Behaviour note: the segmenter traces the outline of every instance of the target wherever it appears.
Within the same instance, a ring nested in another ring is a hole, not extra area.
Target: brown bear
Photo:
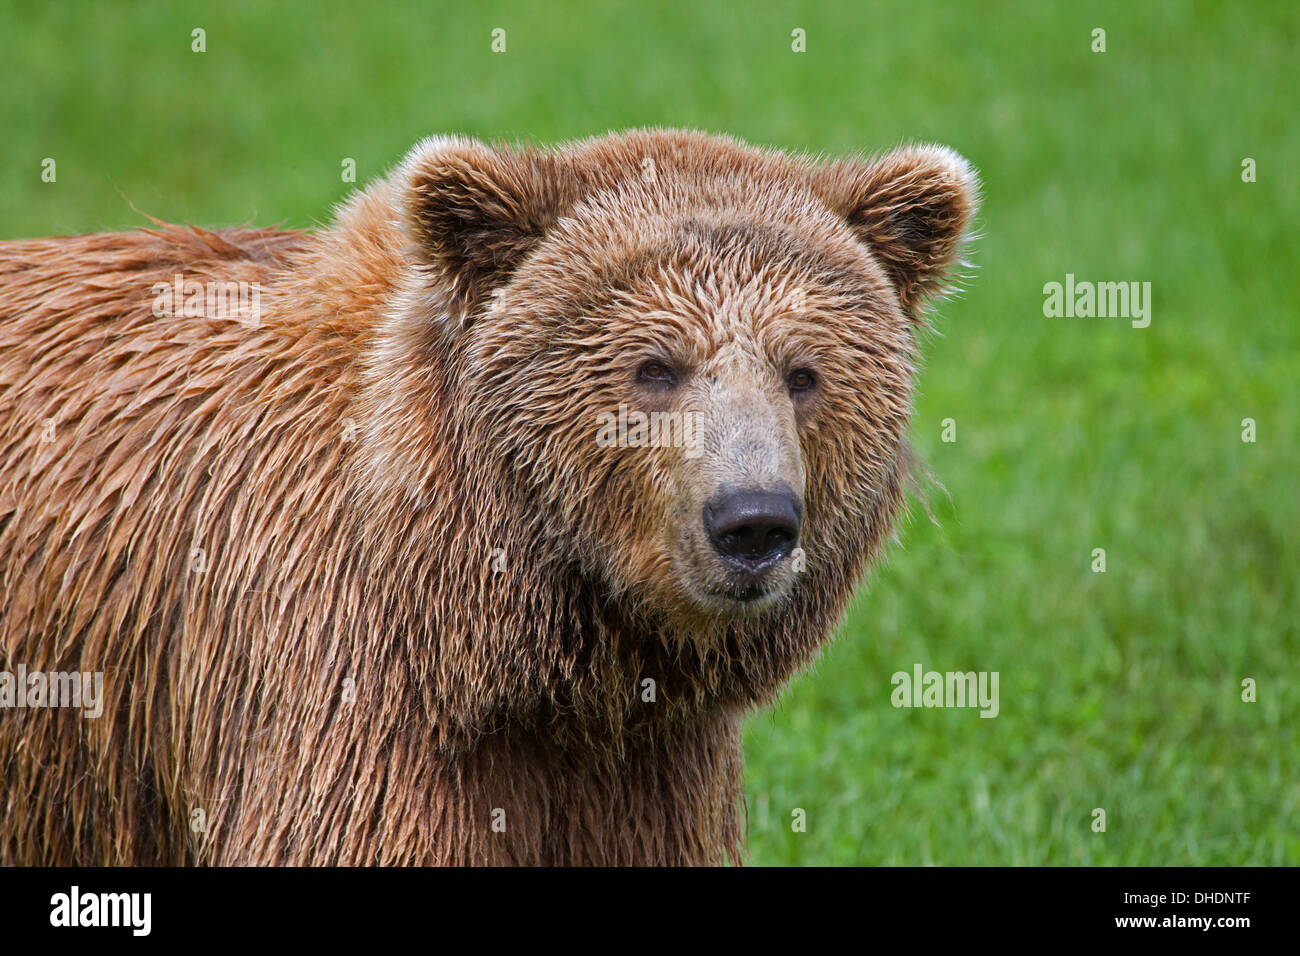
[[[180,228],[0,243],[0,672],[0,766],[4,782],[0,862],[24,864],[718,864],[743,858],[740,722],[814,657],[896,522],[909,477],[907,431],[925,303],[946,290],[976,202],[976,178],[961,157],[941,147],[905,147],[881,157],[823,161],[690,131],[641,130],[545,149],[446,137],[422,142],[391,175],[350,199],[320,233]],[[102,675],[101,714],[54,705],[56,675]]]

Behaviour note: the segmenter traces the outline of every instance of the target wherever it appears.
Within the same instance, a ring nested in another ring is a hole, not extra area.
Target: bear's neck
[[[741,861],[743,841],[739,718],[720,714],[709,720],[671,728],[662,728],[614,747],[605,739],[577,741],[567,732],[553,733],[538,727],[507,726],[483,738],[456,762],[440,765],[434,774],[443,777],[433,790],[457,793],[459,823],[433,839],[443,863],[503,865],[713,865]]]

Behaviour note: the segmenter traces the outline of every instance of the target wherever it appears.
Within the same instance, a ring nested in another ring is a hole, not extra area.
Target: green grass
[[[950,143],[980,167],[986,189],[966,295],[947,304],[931,338],[913,440],[951,496],[933,495],[936,526],[919,510],[816,667],[746,728],[747,782],[753,863],[1121,864],[1300,863],[1300,645],[1297,622],[1300,325],[1295,233],[1300,125],[1295,122],[1300,13],[1292,3],[1042,4],[733,3],[613,4],[448,3],[418,13],[372,2],[198,5],[189,12],[27,3],[0,12],[5,238],[138,226],[137,209],[175,222],[313,225],[347,192],[339,163],[354,157],[360,182],[381,174],[421,135],[451,131],[552,141],[640,124],[693,125],[759,142],[835,152],[919,139]],[[1042,286],[1071,272],[1082,279],[1151,281],[1155,305],[1150,329],[1131,329],[1125,320],[1044,318]],[[891,708],[889,675],[919,663],[932,670],[999,670],[1002,713]],[[507,29],[507,53],[490,53],[490,29]],[[57,184],[40,182],[42,158],[57,159]],[[1090,52],[1092,28],[1107,29],[1107,53]],[[808,53],[791,53],[792,28],[806,29]],[[190,52],[192,28],[207,30],[207,53]],[[1107,549],[1107,573],[1089,571],[1094,547]],[[1258,681],[1258,702],[1240,701],[1242,678]],[[1258,182],[1241,182],[1242,158],[1257,160]],[[956,419],[958,441],[940,442],[941,421]],[[1257,420],[1258,442],[1239,440],[1245,417]],[[1107,833],[1090,830],[1095,807],[1108,812]],[[790,830],[794,807],[807,811],[807,832]]]

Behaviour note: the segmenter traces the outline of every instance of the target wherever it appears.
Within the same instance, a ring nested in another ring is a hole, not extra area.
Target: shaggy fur
[[[353,198],[322,233],[159,228],[154,231],[0,243],[0,669],[104,672],[104,716],[52,709],[0,711],[0,862],[108,864],[603,864],[718,863],[743,856],[739,722],[812,659],[893,527],[907,477],[906,440],[922,302],[941,292],[974,207],[974,177],[961,159],[936,147],[824,164],[693,132],[639,131],[539,151],[450,138],[422,143],[392,175]],[[696,531],[700,501],[741,467],[716,444],[696,463],[676,449],[597,448],[596,415],[624,403],[691,403],[746,448],[765,447],[759,465],[801,494],[806,571],[780,571],[757,610],[701,596],[718,569]],[[257,282],[263,293],[261,322],[152,314],[153,289],[180,273],[188,280]],[[670,354],[686,376],[680,393],[648,395],[628,373],[645,354]],[[780,378],[794,360],[817,367],[817,393],[793,401]]]

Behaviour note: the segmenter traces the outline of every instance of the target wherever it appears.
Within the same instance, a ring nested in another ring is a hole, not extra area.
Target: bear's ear
[[[968,225],[978,205],[978,180],[971,166],[958,154],[941,146],[909,146],[870,161],[842,160],[813,169],[812,187],[830,208],[845,218],[860,240],[867,245],[888,273],[909,316],[917,317],[925,299],[943,291],[945,280],[959,256]]]
[[[448,286],[452,307],[463,322],[493,289],[503,283],[556,220],[572,205],[575,184],[554,154],[531,148],[495,148],[465,137],[442,137],[423,142],[413,150],[402,165],[404,184],[403,226],[414,246],[417,261],[439,273]]]

